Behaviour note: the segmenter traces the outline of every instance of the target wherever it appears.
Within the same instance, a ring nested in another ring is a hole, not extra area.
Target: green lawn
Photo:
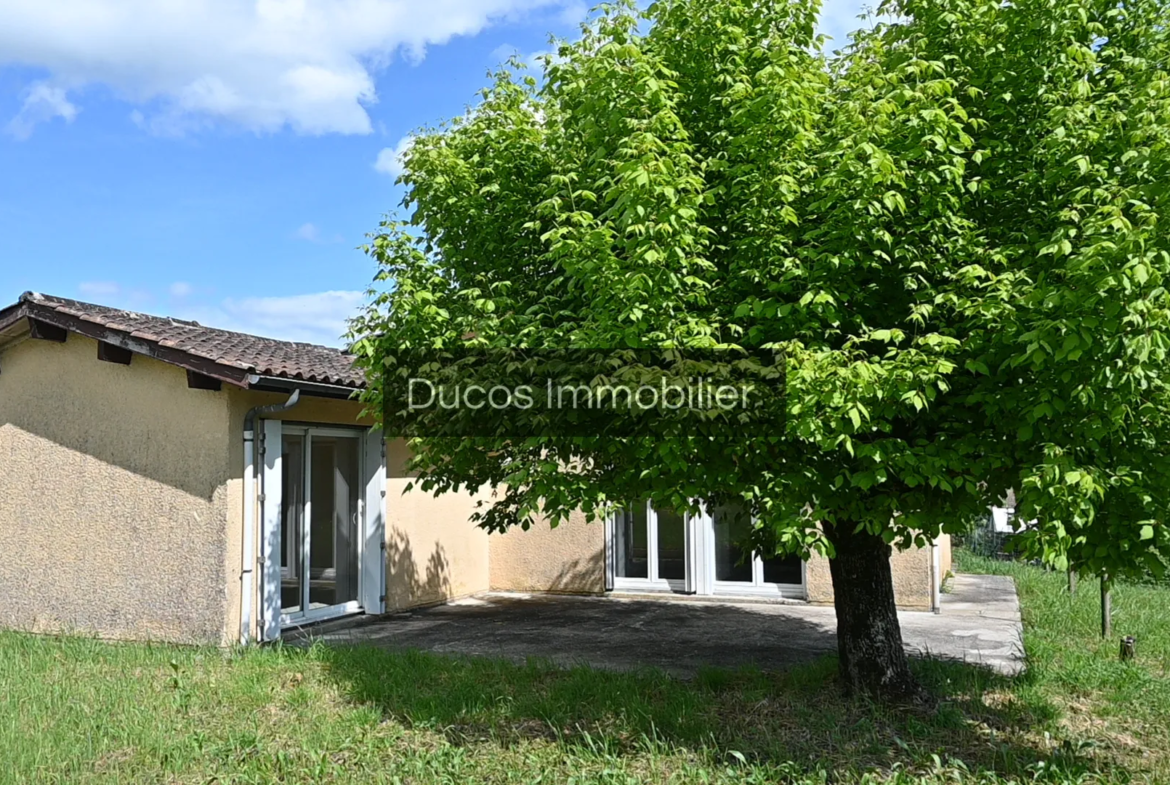
[[[689,683],[652,672],[617,674],[412,653],[392,654],[369,649],[276,648],[235,652],[0,634],[0,781],[233,782],[769,782],[946,783],[1170,781],[1170,589],[1119,587],[1115,598],[1117,633],[1139,636],[1139,663],[1117,663],[1116,642],[1097,643],[1096,595],[1089,584],[1071,601],[1063,592],[1064,575],[966,558],[965,568],[1009,572],[1021,587],[1032,667],[1028,675],[1010,682],[969,667],[935,662],[918,663],[918,673],[943,698],[937,711],[900,712],[842,700],[836,692],[832,659],[781,674],[712,671]]]

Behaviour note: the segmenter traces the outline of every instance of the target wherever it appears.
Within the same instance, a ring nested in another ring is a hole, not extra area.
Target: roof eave
[[[134,337],[125,331],[115,330],[105,326],[38,305],[35,300],[25,300],[0,312],[0,334],[13,324],[23,318],[33,319],[62,328],[70,332],[126,349],[132,352],[183,368],[240,388],[247,388],[250,370],[238,368],[195,356],[187,352],[162,346],[156,342]]]

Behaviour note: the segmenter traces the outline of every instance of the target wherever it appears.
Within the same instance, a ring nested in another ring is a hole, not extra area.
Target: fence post
[[[1101,604],[1101,636],[1106,639],[1112,637],[1111,602],[1111,588],[1109,578],[1106,573],[1102,573],[1100,580]]]

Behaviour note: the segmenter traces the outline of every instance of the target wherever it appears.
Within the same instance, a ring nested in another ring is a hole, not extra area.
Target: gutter
[[[251,635],[255,586],[254,578],[257,561],[255,552],[256,512],[256,493],[255,428],[257,419],[261,416],[290,410],[299,403],[301,391],[295,388],[286,402],[255,407],[247,412],[244,422],[244,502],[241,589],[240,643],[247,646],[251,641]]]
[[[298,380],[280,377],[251,374],[246,377],[246,382],[249,389],[272,392],[288,392],[296,390],[304,394],[319,397],[346,399],[353,399],[356,393],[360,392],[360,388],[342,385]]]

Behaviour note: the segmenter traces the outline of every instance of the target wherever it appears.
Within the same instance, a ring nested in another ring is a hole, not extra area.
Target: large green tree
[[[641,11],[627,1],[603,7],[576,42],[562,44],[537,79],[514,67],[502,69],[466,115],[418,135],[405,159],[405,221],[385,221],[368,248],[380,267],[370,305],[352,325],[356,351],[374,379],[366,398],[378,410],[384,364],[402,346],[783,348],[787,358],[787,421],[782,433],[747,437],[416,439],[414,469],[434,492],[490,486],[499,492],[480,520],[489,530],[525,525],[538,510],[558,521],[577,508],[599,516],[615,503],[641,498],[692,510],[696,500],[745,503],[757,520],[757,547],[832,556],[842,683],[849,689],[899,698],[919,693],[903,652],[888,561],[892,548],[925,542],[1016,488],[1020,518],[1040,523],[1021,538],[1032,555],[1120,576],[1168,550],[1167,361],[1170,338],[1170,192],[1170,49],[1164,0],[904,0],[889,3],[840,51],[829,54],[815,32],[818,4],[812,0],[662,0]]]

